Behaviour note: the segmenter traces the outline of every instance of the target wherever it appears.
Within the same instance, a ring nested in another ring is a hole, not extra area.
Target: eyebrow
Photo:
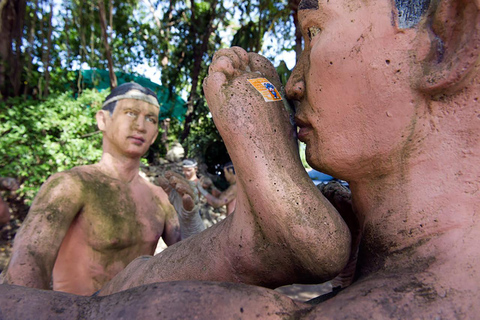
[[[139,112],[141,111],[139,107],[135,105],[126,105],[123,110],[126,111],[134,111]],[[145,115],[150,116],[158,116],[158,114],[156,112],[150,111]]]
[[[298,8],[300,10],[314,9],[318,9],[318,0],[302,0],[299,5]]]
[[[159,115],[154,113],[149,113],[145,116],[149,116],[158,118]]]

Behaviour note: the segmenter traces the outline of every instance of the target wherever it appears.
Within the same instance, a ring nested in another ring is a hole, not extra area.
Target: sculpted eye
[[[147,117],[146,120],[154,124],[158,123],[157,122],[156,118],[152,117]]]
[[[312,41],[312,40],[316,35],[321,33],[322,30],[318,27],[312,26],[314,27],[309,27],[308,30],[308,36],[310,41]]]

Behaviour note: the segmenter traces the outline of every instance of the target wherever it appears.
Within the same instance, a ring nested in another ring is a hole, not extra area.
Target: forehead
[[[375,25],[384,24],[387,18],[388,25],[394,25],[393,17],[396,13],[394,0],[381,0],[377,1],[355,0],[302,0],[299,4],[299,10],[298,15],[300,23],[303,27],[318,24],[324,27],[326,23],[336,21],[336,28],[353,29],[352,32],[355,32],[357,28],[371,29],[371,25],[359,26],[359,23]]]
[[[150,114],[154,114],[158,116],[159,112],[159,108],[147,102],[141,100],[133,99],[123,99],[118,101],[115,110],[131,109],[136,111],[143,112]]]

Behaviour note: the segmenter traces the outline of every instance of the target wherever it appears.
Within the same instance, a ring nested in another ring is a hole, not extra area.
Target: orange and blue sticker
[[[280,94],[273,84],[270,82],[265,78],[258,78],[254,79],[248,79],[249,82],[254,86],[257,91],[261,93],[264,98],[264,100],[268,102],[281,101],[282,99],[281,95]]]

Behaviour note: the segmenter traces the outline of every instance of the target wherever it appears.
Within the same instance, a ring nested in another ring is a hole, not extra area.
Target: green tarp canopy
[[[136,75],[119,72],[115,72],[118,85],[128,82],[135,82],[154,91],[157,95],[160,106],[160,119],[171,118],[176,118],[181,122],[184,120],[187,109],[186,102],[178,95],[169,92],[168,88],[155,83],[144,77]],[[110,82],[109,73],[107,70],[95,69],[90,70],[82,70],[82,80],[84,88],[95,88],[100,91],[110,88]]]

